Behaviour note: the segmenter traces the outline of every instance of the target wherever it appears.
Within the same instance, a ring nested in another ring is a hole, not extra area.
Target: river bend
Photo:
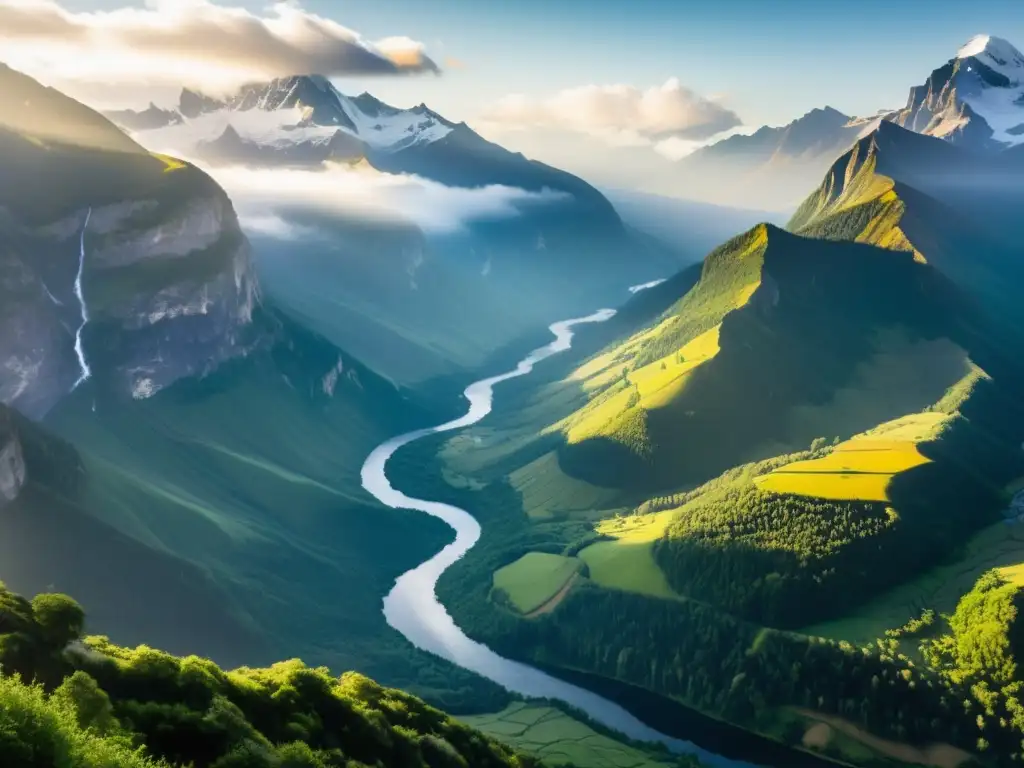
[[[561,700],[587,713],[593,719],[634,739],[665,744],[674,751],[695,753],[708,763],[718,766],[742,766],[746,764],[716,755],[685,741],[668,736],[646,725],[613,701],[547,674],[528,665],[502,657],[483,644],[472,640],[461,631],[436,596],[436,585],[440,575],[474,546],[481,534],[480,525],[470,513],[452,505],[407,496],[393,487],[385,474],[387,462],[399,448],[425,436],[460,429],[477,423],[492,411],[494,385],[529,374],[536,364],[551,356],[570,349],[575,326],[604,322],[615,315],[615,310],[603,309],[588,316],[557,322],[549,326],[554,338],[552,342],[531,352],[511,371],[474,382],[463,393],[469,404],[466,415],[435,427],[409,432],[382,443],[366,459],[361,472],[362,486],[382,503],[391,508],[417,510],[441,519],[456,531],[455,540],[430,559],[400,576],[384,601],[384,614],[388,623],[417,647],[489,679],[513,692],[527,697],[546,698]]]

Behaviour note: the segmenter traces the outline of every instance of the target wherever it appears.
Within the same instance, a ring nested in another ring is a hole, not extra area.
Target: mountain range
[[[183,89],[177,109],[110,113],[110,117],[150,149],[173,152],[215,167],[242,165],[261,172],[284,168],[322,172],[325,164],[341,164],[365,184],[406,174],[463,190],[507,189],[538,196],[517,204],[509,216],[484,216],[448,233],[429,232],[407,220],[369,221],[360,213],[330,212],[282,201],[277,214],[321,236],[305,241],[305,278],[321,270],[322,281],[303,279],[290,304],[291,311],[334,319],[315,328],[359,356],[382,375],[401,383],[419,382],[480,365],[491,351],[516,341],[528,330],[557,320],[565,310],[584,312],[617,296],[623,285],[650,281],[674,270],[690,256],[628,231],[607,198],[581,179],[488,142],[463,123],[454,124],[422,105],[408,110],[395,109],[366,94],[349,98],[320,76],[297,76],[246,86],[227,99],[216,99]],[[272,287],[294,279],[292,243],[264,239],[259,250]],[[456,305],[449,300],[453,289],[464,298]],[[376,253],[373,260],[360,256],[369,249]],[[331,285],[329,296],[317,290]]]
[[[1003,660],[1020,658],[1020,624],[1013,612],[996,621],[995,613],[1020,602],[1020,529],[1014,499],[1024,475],[1024,412],[1016,395],[1024,383],[1019,209],[1024,200],[1019,148],[904,127],[896,120],[875,120],[826,166],[785,228],[762,222],[713,249],[703,262],[634,297],[610,326],[589,336],[576,359],[556,363],[533,387],[516,391],[498,417],[428,448],[417,459],[436,462],[460,490],[424,486],[436,497],[479,512],[484,530],[481,542],[439,581],[439,594],[456,621],[475,638],[521,660],[584,673],[631,698],[618,684],[638,687],[804,749],[854,765],[896,759],[937,765],[938,750],[955,762],[1010,763],[1019,743],[1019,672],[1001,672]],[[990,642],[1003,649],[985,661],[970,651]]]
[[[881,122],[891,122],[912,131],[939,138],[978,152],[998,152],[1024,143],[1024,57],[1012,44],[998,37],[980,35],[971,39],[944,65],[934,70],[923,85],[911,87],[906,106],[897,110],[883,110],[869,117],[852,117],[830,107],[816,109],[780,128],[762,127],[751,135],[736,135],[694,152],[678,163],[674,189],[679,196],[721,204],[766,209],[792,209],[834,161]]]
[[[1019,514],[1024,476],[1024,311],[1021,306],[1024,181],[1023,56],[1003,39],[976,37],[911,93],[907,107],[858,120],[829,108],[700,150],[677,167],[707,197],[732,204],[801,199],[787,221],[610,190],[506,150],[423,106],[402,111],[309,74],[248,85],[223,99],[184,89],[176,107],[101,114],[11,69],[0,72],[0,578],[0,663],[42,683],[29,694],[0,677],[0,715],[13,697],[62,712],[61,727],[183,764],[208,765],[533,765],[409,696],[333,670],[353,667],[421,695],[545,756],[526,729],[583,716],[518,701],[484,677],[419,650],[389,626],[380,604],[397,579],[450,544],[451,531],[434,517],[380,504],[362,488],[363,459],[395,434],[423,429],[387,470],[396,489],[469,511],[479,523],[479,540],[440,574],[435,593],[459,629],[497,652],[601,692],[670,732],[732,756],[741,743],[772,744],[802,765],[1015,765],[1023,753],[1024,532]],[[278,232],[259,227],[244,186],[222,187],[239,170],[267,178],[340,179],[356,184],[425,184],[431,195],[516,189],[510,209],[437,231],[404,214],[378,218],[285,195],[255,213],[278,218]],[[606,305],[619,308],[608,322],[578,330],[572,349],[503,387],[486,422],[446,433],[422,428],[449,420],[467,381],[513,365],[557,321]],[[103,638],[82,638],[83,609],[47,592],[73,592]],[[669,758],[644,748],[627,759],[664,768]]]

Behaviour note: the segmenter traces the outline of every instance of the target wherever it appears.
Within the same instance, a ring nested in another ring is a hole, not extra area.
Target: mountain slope
[[[814,110],[782,127],[763,127],[751,135],[736,135],[698,150],[677,163],[678,193],[688,198],[734,207],[747,207],[765,210],[785,210],[796,204],[817,181],[828,166],[857,139],[862,129],[849,126],[851,118],[830,107]]]
[[[41,86],[37,81],[0,63],[0,103],[3,126],[38,143],[52,143],[102,151],[144,154],[144,150],[100,114],[54,89]]]
[[[423,105],[407,110],[393,108],[366,94],[349,98],[320,76],[302,76],[248,86],[222,101],[185,91],[165,127],[135,130],[132,135],[145,146],[201,157],[216,177],[223,165],[244,165],[256,180],[273,173],[307,173],[321,194],[294,200],[291,193],[254,206],[253,220],[270,214],[286,223],[287,234],[264,236],[252,232],[270,292],[339,345],[354,352],[377,372],[405,385],[458,374],[486,363],[490,354],[557,320],[620,300],[626,287],[670,275],[685,259],[671,247],[629,232],[606,197],[581,179],[486,141],[464,124],[450,122]],[[363,198],[383,205],[371,220],[358,208]],[[152,110],[139,117],[116,116],[124,124],[152,124]],[[322,183],[322,175],[338,179],[347,196]],[[403,206],[412,207],[425,222],[420,227],[408,219]],[[281,177],[293,194],[301,179]],[[249,189],[240,183],[237,189],[244,207]],[[436,214],[457,224],[432,225]],[[507,198],[509,203],[497,206],[488,201]],[[290,298],[276,288],[288,284]]]
[[[1002,564],[1003,580],[978,582],[1003,607],[1016,599],[1024,537],[1019,518],[1024,414],[1017,395],[1024,383],[1019,209],[1024,201],[1019,148],[980,152],[883,121],[847,148],[793,217],[788,231],[762,224],[712,250],[698,272],[690,268],[636,298],[608,343],[595,334],[585,358],[554,372],[538,386],[515,391],[488,423],[427,449],[417,459],[441,464],[446,482],[429,488],[434,496],[479,511],[484,530],[479,546],[440,580],[439,596],[470,635],[525,660],[544,662],[657,693],[659,708],[680,702],[777,739],[857,765],[890,759],[957,764],[976,759],[1002,765],[1018,759],[1022,722],[1004,714],[1017,708],[1021,679],[999,652],[982,659],[976,643],[1004,642],[1008,620],[973,632],[967,610],[952,612],[964,594],[975,621],[988,610],[971,588],[983,570]],[[558,571],[532,574],[531,564],[555,560]],[[543,615],[526,611],[530,598],[546,597]]]
[[[976,656],[950,664],[916,645],[923,639],[949,651],[969,633],[942,618],[971,587],[978,567],[1021,563],[1019,500],[1006,508],[1024,473],[1024,412],[1016,395],[1024,383],[1019,326],[950,265],[975,259],[977,244],[949,241],[935,219],[920,219],[901,248],[852,242],[868,222],[848,217],[842,202],[919,191],[875,172],[879,168],[954,195],[954,178],[976,194],[975,160],[947,143],[890,125],[859,143],[821,186],[828,214],[816,220],[812,203],[801,235],[761,224],[710,253],[699,275],[688,269],[637,301],[614,342],[535,387],[513,392],[491,422],[424,450],[411,465],[437,460],[446,483],[409,480],[419,492],[477,511],[483,525],[482,541],[438,583],[441,600],[467,633],[518,658],[579,672],[631,699],[617,684],[643,687],[666,709],[680,703],[798,747],[863,766],[879,759],[966,762],[979,753],[1001,766],[1018,752],[1021,724],[988,713],[1014,708],[1020,673],[1003,674],[999,692],[970,684],[996,671]],[[1010,291],[1020,284],[1010,262],[994,260]],[[545,600],[543,613],[526,612],[520,589]],[[530,571],[541,561],[559,563],[558,573]],[[944,260],[924,257],[942,242]]]
[[[885,121],[834,164],[819,189],[807,198],[788,225],[791,230],[807,236],[857,241],[913,253],[916,259],[932,264],[994,308],[994,315],[1020,323],[1021,315],[1014,285],[1024,274],[1016,246],[1022,228],[1011,212],[1024,202],[1024,185],[1009,155],[980,156],[932,137],[916,134]]]

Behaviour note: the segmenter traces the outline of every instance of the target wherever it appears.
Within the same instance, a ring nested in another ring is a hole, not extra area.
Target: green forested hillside
[[[559,472],[573,479],[635,498],[702,481],[734,464],[801,449],[818,436],[848,436],[931,404],[970,370],[970,355],[988,342],[976,329],[977,313],[969,299],[938,272],[907,254],[856,244],[820,241],[796,236],[763,224],[712,252],[696,285],[657,317],[544,389],[493,433],[517,435],[501,451],[536,445],[535,457],[554,446]],[[487,451],[487,426],[476,431],[484,443],[447,451],[453,472],[470,471],[504,459]]]
[[[439,593],[460,627],[509,655],[642,688],[787,743],[857,764],[917,763],[926,765],[1009,764],[1024,754],[1014,584],[1024,557],[1018,493],[1024,485],[1024,410],[1017,395],[1024,386],[1023,343],[1014,308],[1018,269],[1006,247],[1012,226],[985,227],[977,206],[953,206],[968,191],[987,199],[996,170],[948,155],[927,136],[909,144],[886,129],[852,149],[784,231],[762,224],[709,254],[699,275],[680,274],[639,310],[622,314],[615,339],[573,365],[555,366],[532,387],[511,387],[489,420],[449,439],[436,438],[405,449],[405,465],[441,464],[438,479],[406,477],[407,490],[471,509],[484,525],[480,543],[439,581]],[[940,161],[948,174],[924,173]],[[977,170],[956,189],[955,176]]]
[[[358,766],[453,768],[539,765],[539,761],[508,749],[404,692],[382,687],[365,676],[351,672],[333,678],[325,668],[309,668],[296,658],[264,669],[243,668],[228,672],[200,656],[176,657],[149,647],[123,648],[102,637],[81,638],[85,615],[77,603],[62,594],[41,594],[29,601],[0,586],[0,751],[5,768],[151,768],[188,765],[199,768],[354,768]]]
[[[998,520],[1006,499],[1000,489],[1024,471],[1024,460],[1016,437],[1024,433],[1024,411],[993,379],[971,376],[958,406],[946,399],[933,410],[878,427],[862,437],[835,447],[825,459],[795,462],[774,460],[733,472],[688,495],[686,503],[659,513],[671,517],[665,538],[656,546],[656,559],[679,594],[698,596],[740,615],[774,626],[798,627],[843,614],[878,592],[935,565],[957,550],[966,536]],[[908,450],[915,454],[913,462],[901,463]],[[785,481],[774,486],[763,481],[777,478]],[[875,481],[883,492],[875,496]]]
[[[356,668],[421,693],[449,707],[503,706],[508,699],[495,687],[417,653],[387,627],[379,605],[395,578],[447,542],[445,526],[430,518],[381,507],[360,489],[359,469],[366,454],[383,439],[422,423],[425,414],[410,399],[325,341],[266,309],[258,320],[266,335],[264,347],[200,380],[185,381],[142,401],[102,395],[87,384],[49,415],[46,424],[65,439],[60,441],[20,418],[29,482],[0,520],[0,559],[5,581],[24,593],[57,588],[76,593],[99,629],[123,644],[151,643],[180,654],[201,652],[224,664],[265,663],[293,654],[333,668]],[[398,526],[413,534],[395,539],[387,533]]]

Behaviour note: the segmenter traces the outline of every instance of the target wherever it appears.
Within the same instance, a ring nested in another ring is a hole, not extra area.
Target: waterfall
[[[80,366],[81,374],[74,384],[71,391],[73,391],[91,376],[91,370],[88,365],[83,348],[83,332],[89,320],[87,306],[84,298],[82,286],[85,258],[85,237],[92,211],[90,206],[83,226],[80,238],[80,249],[78,269],[74,285],[74,293],[79,302],[81,318],[81,323],[76,333],[74,349]]]

